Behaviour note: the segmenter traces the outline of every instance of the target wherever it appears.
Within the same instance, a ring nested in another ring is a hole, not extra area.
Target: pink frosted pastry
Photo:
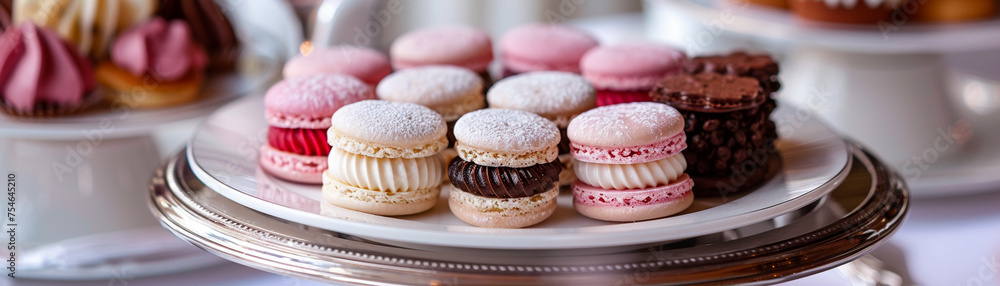
[[[686,56],[679,50],[663,45],[651,43],[629,43],[610,46],[603,46],[592,49],[585,54],[580,62],[582,75],[597,89],[597,105],[602,106],[620,103],[652,101],[648,94],[659,79],[670,74],[681,72]]]
[[[437,26],[415,30],[405,34],[394,41],[390,49],[390,53],[392,65],[396,70],[429,65],[451,65],[464,67],[477,73],[482,77],[488,87],[492,81],[487,70],[490,63],[493,59],[492,43],[488,34],[482,30],[467,26]]]
[[[593,37],[585,32],[567,25],[543,24],[538,23],[519,26],[506,33],[501,40],[500,45],[504,69],[504,77],[526,72],[537,71],[560,71],[580,73],[580,60],[586,52],[599,45]]]
[[[67,114],[79,110],[85,103],[88,95],[94,90],[96,84],[91,67],[77,51],[54,33],[27,22],[4,32],[0,42],[0,107],[9,114],[24,116],[42,116]]]
[[[673,215],[689,207],[693,201],[693,182],[684,172],[688,164],[679,152],[686,148],[683,118],[677,110],[665,104],[646,102],[637,102],[600,107],[583,113],[571,121],[567,131],[572,154],[575,160],[574,170],[578,179],[573,185],[574,206],[579,213],[595,219],[610,221],[635,221],[652,219]]]
[[[305,56],[300,55],[288,61],[284,66],[283,75],[287,78],[317,74],[343,74],[353,76],[374,87],[385,77],[393,71],[388,58],[382,52],[369,48],[344,45],[315,50]]]
[[[351,76],[330,74],[319,74],[286,79],[272,86],[265,95],[265,115],[270,126],[268,132],[268,143],[260,148],[260,164],[263,169],[280,178],[296,182],[317,184],[322,182],[322,172],[328,168],[327,157],[331,149],[327,142],[327,130],[331,125],[331,116],[341,107],[351,103],[375,98],[374,92],[367,84]]]

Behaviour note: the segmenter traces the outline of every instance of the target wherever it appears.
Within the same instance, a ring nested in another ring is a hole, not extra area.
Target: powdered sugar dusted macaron
[[[327,202],[345,208],[380,215],[403,215],[421,212],[431,208],[437,201],[443,176],[443,162],[438,152],[446,145],[445,124],[440,115],[428,108],[417,104],[374,100],[366,100],[346,106],[337,111],[332,118],[333,123],[329,131],[329,143],[333,146],[328,159],[330,167],[323,175],[323,195]]]
[[[559,138],[558,130],[552,122],[532,113],[517,110],[487,109],[466,114],[456,123],[455,130],[459,155],[449,163],[448,174],[451,182],[449,204],[451,210],[457,217],[470,224],[483,227],[502,228],[519,228],[536,224],[548,218],[555,210],[559,187],[557,183],[562,166],[556,159],[556,148]]]
[[[597,47],[587,52],[581,61],[581,67],[582,75],[589,80],[597,90],[597,105],[601,106],[620,103],[651,101],[648,93],[658,80],[666,75],[681,72],[686,56],[680,51],[671,47],[652,43],[627,43],[615,45]]]
[[[590,35],[583,31],[567,25],[535,23],[520,26],[510,30],[503,37],[500,42],[500,49],[503,57],[504,75],[508,76],[526,72],[539,71],[562,71],[580,73],[580,60],[587,51],[600,44]]]
[[[453,65],[467,68],[479,74],[488,86],[491,82],[487,69],[493,58],[492,43],[488,33],[480,29],[468,26],[436,26],[411,31],[401,36],[395,40],[390,48],[390,53],[392,65],[397,70],[429,65]]]
[[[388,57],[380,51],[364,47],[344,45],[314,50],[307,55],[300,55],[293,58],[286,63],[283,70],[283,76],[287,78],[318,74],[341,74],[353,76],[374,87],[385,77],[393,71]]]
[[[560,185],[570,185],[576,178],[573,169],[572,156],[569,155],[569,141],[566,137],[566,127],[575,116],[596,106],[596,96],[595,91],[588,81],[581,76],[570,72],[542,71],[525,73],[509,77],[498,82],[488,93],[487,99],[491,107],[526,111],[534,113],[553,121],[560,130],[561,136],[559,147],[559,158],[564,167],[560,177]]]
[[[263,169],[280,178],[303,183],[321,183],[321,173],[327,168],[326,157],[330,150],[327,140],[327,129],[331,126],[330,117],[341,107],[351,103],[374,98],[373,90],[356,78],[344,75],[322,74],[286,79],[272,86],[265,95],[265,116],[270,126],[268,132],[268,143],[261,147],[259,162]]]
[[[643,102],[622,104],[600,107],[581,114],[571,122],[567,131],[571,144],[571,153],[576,160],[574,167],[578,180],[574,185],[574,206],[579,213],[592,218],[609,221],[633,221],[653,219],[671,215],[684,210],[693,202],[692,181],[684,172],[688,164],[680,152],[686,148],[683,119],[678,111],[664,104]]]
[[[378,86],[376,90],[377,97],[383,100],[414,103],[426,106],[441,114],[445,121],[453,122],[466,113],[483,108],[485,104],[485,98],[483,94],[483,81],[472,71],[462,67],[439,65],[433,65],[402,70],[395,72],[384,79]]]

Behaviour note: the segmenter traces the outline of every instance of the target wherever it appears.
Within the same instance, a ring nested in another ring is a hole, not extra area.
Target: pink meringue
[[[36,26],[29,22],[25,23],[7,30],[0,41],[0,96],[6,109],[23,114],[31,114],[39,104],[45,104],[51,108],[67,110],[77,107],[83,103],[86,95],[94,89],[96,84],[91,66],[77,51],[53,32]]]
[[[155,18],[123,33],[117,38],[112,47],[112,63],[138,77],[148,74],[158,80],[169,82],[178,80],[190,73],[200,73],[205,70],[208,60],[205,50],[194,43],[190,29],[187,23],[179,20],[166,21],[161,18]]]

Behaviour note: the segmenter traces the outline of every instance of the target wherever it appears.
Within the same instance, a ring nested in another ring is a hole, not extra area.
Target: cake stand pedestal
[[[15,223],[17,268],[16,277],[55,279],[123,279],[195,268],[219,261],[176,239],[160,228],[145,206],[149,177],[161,162],[160,151],[153,138],[154,132],[172,125],[199,119],[222,105],[235,99],[259,93],[277,78],[281,63],[271,55],[246,60],[238,72],[209,76],[197,102],[171,108],[146,110],[101,103],[78,115],[50,118],[23,118],[0,114],[0,169],[14,186],[15,219],[4,223]]]
[[[660,13],[684,14],[705,25],[706,35],[719,38],[723,33],[731,33],[784,43],[790,47],[781,75],[784,86],[778,98],[782,101],[816,113],[834,129],[870,148],[889,165],[897,169],[909,182],[916,197],[991,190],[1000,185],[1000,177],[989,175],[1000,170],[984,166],[997,166],[1000,161],[1000,134],[995,127],[976,123],[975,116],[952,104],[942,56],[949,53],[985,50],[1000,48],[1000,20],[956,25],[921,25],[909,23],[901,16],[895,22],[873,27],[845,26],[801,21],[788,12],[722,0],[648,0],[653,19]],[[650,27],[650,35],[663,38],[667,28]],[[954,178],[955,173],[965,173],[960,180]]]

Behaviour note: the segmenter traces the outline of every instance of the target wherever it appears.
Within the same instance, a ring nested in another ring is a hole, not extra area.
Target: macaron
[[[685,172],[687,164],[681,151],[687,148],[683,117],[676,109],[664,104],[648,102],[637,102],[598,107],[576,117],[568,126],[568,136],[571,143],[571,153],[576,161],[575,170],[578,180],[573,184],[574,208],[582,215],[599,220],[624,222],[646,220],[669,216],[687,209],[693,202],[692,188],[694,183]]]
[[[317,184],[322,182],[322,172],[328,168],[326,157],[330,151],[330,147],[327,143],[327,130],[331,125],[331,116],[341,107],[356,102],[375,98],[374,93],[368,85],[351,76],[328,74],[314,75],[285,79],[272,86],[264,96],[265,116],[269,124],[267,144],[261,147],[259,162],[263,169],[276,177],[295,182]]]
[[[449,207],[454,215],[472,225],[491,228],[521,228],[539,223],[551,216],[555,209],[559,188],[558,181],[562,166],[557,160],[557,145],[560,138],[558,128],[551,121],[530,112],[504,109],[485,109],[468,113],[460,118],[455,125],[456,147],[459,155],[448,164],[448,173],[451,183],[446,187],[449,191]]]
[[[386,55],[379,51],[370,48],[346,45],[341,45],[314,50],[307,55],[299,55],[293,58],[286,63],[283,70],[283,76],[287,78],[317,74],[341,74],[353,76],[374,87],[385,77],[392,72],[392,68]]]
[[[696,57],[691,59],[684,64],[684,69],[685,73],[693,74],[702,73],[715,73],[725,75],[730,75],[755,78],[759,81],[766,94],[771,94],[779,90],[781,86],[778,76],[779,70],[779,66],[775,60],[769,55],[765,54],[751,54],[744,52],[734,52],[729,54]]]
[[[563,166],[563,170],[560,175],[560,185],[570,185],[576,178],[573,168],[572,156],[570,155],[569,141],[566,137],[566,129],[573,118],[586,111],[596,107],[596,94],[594,89],[586,79],[575,73],[556,71],[539,71],[519,74],[498,81],[488,93],[487,100],[492,108],[512,109],[532,112],[552,121],[559,128],[561,135],[559,147],[559,159]]]
[[[500,47],[504,71],[504,77],[526,72],[539,71],[562,71],[580,73],[580,60],[586,52],[600,44],[594,37],[583,31],[567,25],[535,23],[519,26],[510,30],[501,38]]]
[[[581,73],[597,89],[597,105],[602,106],[620,103],[651,101],[648,93],[659,79],[667,75],[681,72],[686,57],[683,52],[671,47],[653,43],[627,43],[615,45],[597,47],[587,52],[581,60]]]
[[[390,47],[390,54],[392,66],[398,70],[427,65],[450,65],[463,67],[472,70],[482,77],[488,87],[492,81],[487,70],[493,59],[492,43],[488,33],[480,29],[468,26],[435,26],[411,31],[397,38]]]
[[[679,74],[666,77],[658,83],[652,94],[655,100],[675,107],[684,117],[689,148],[682,153],[692,168],[688,171],[695,182],[695,191],[697,196],[722,196],[750,190],[766,181],[771,165],[769,161],[774,155],[774,142],[777,138],[776,127],[769,117],[774,108],[774,104],[768,104],[768,98],[755,78],[711,73],[701,73],[696,75]]]
[[[444,171],[444,164],[439,152],[447,146],[445,122],[439,114],[428,108],[417,104],[376,100],[365,100],[345,106],[331,116],[332,124],[328,131],[328,142],[332,146],[328,160],[330,168],[324,174],[322,192],[326,201],[339,207],[378,215],[407,215],[425,211],[433,207],[438,199]]]

